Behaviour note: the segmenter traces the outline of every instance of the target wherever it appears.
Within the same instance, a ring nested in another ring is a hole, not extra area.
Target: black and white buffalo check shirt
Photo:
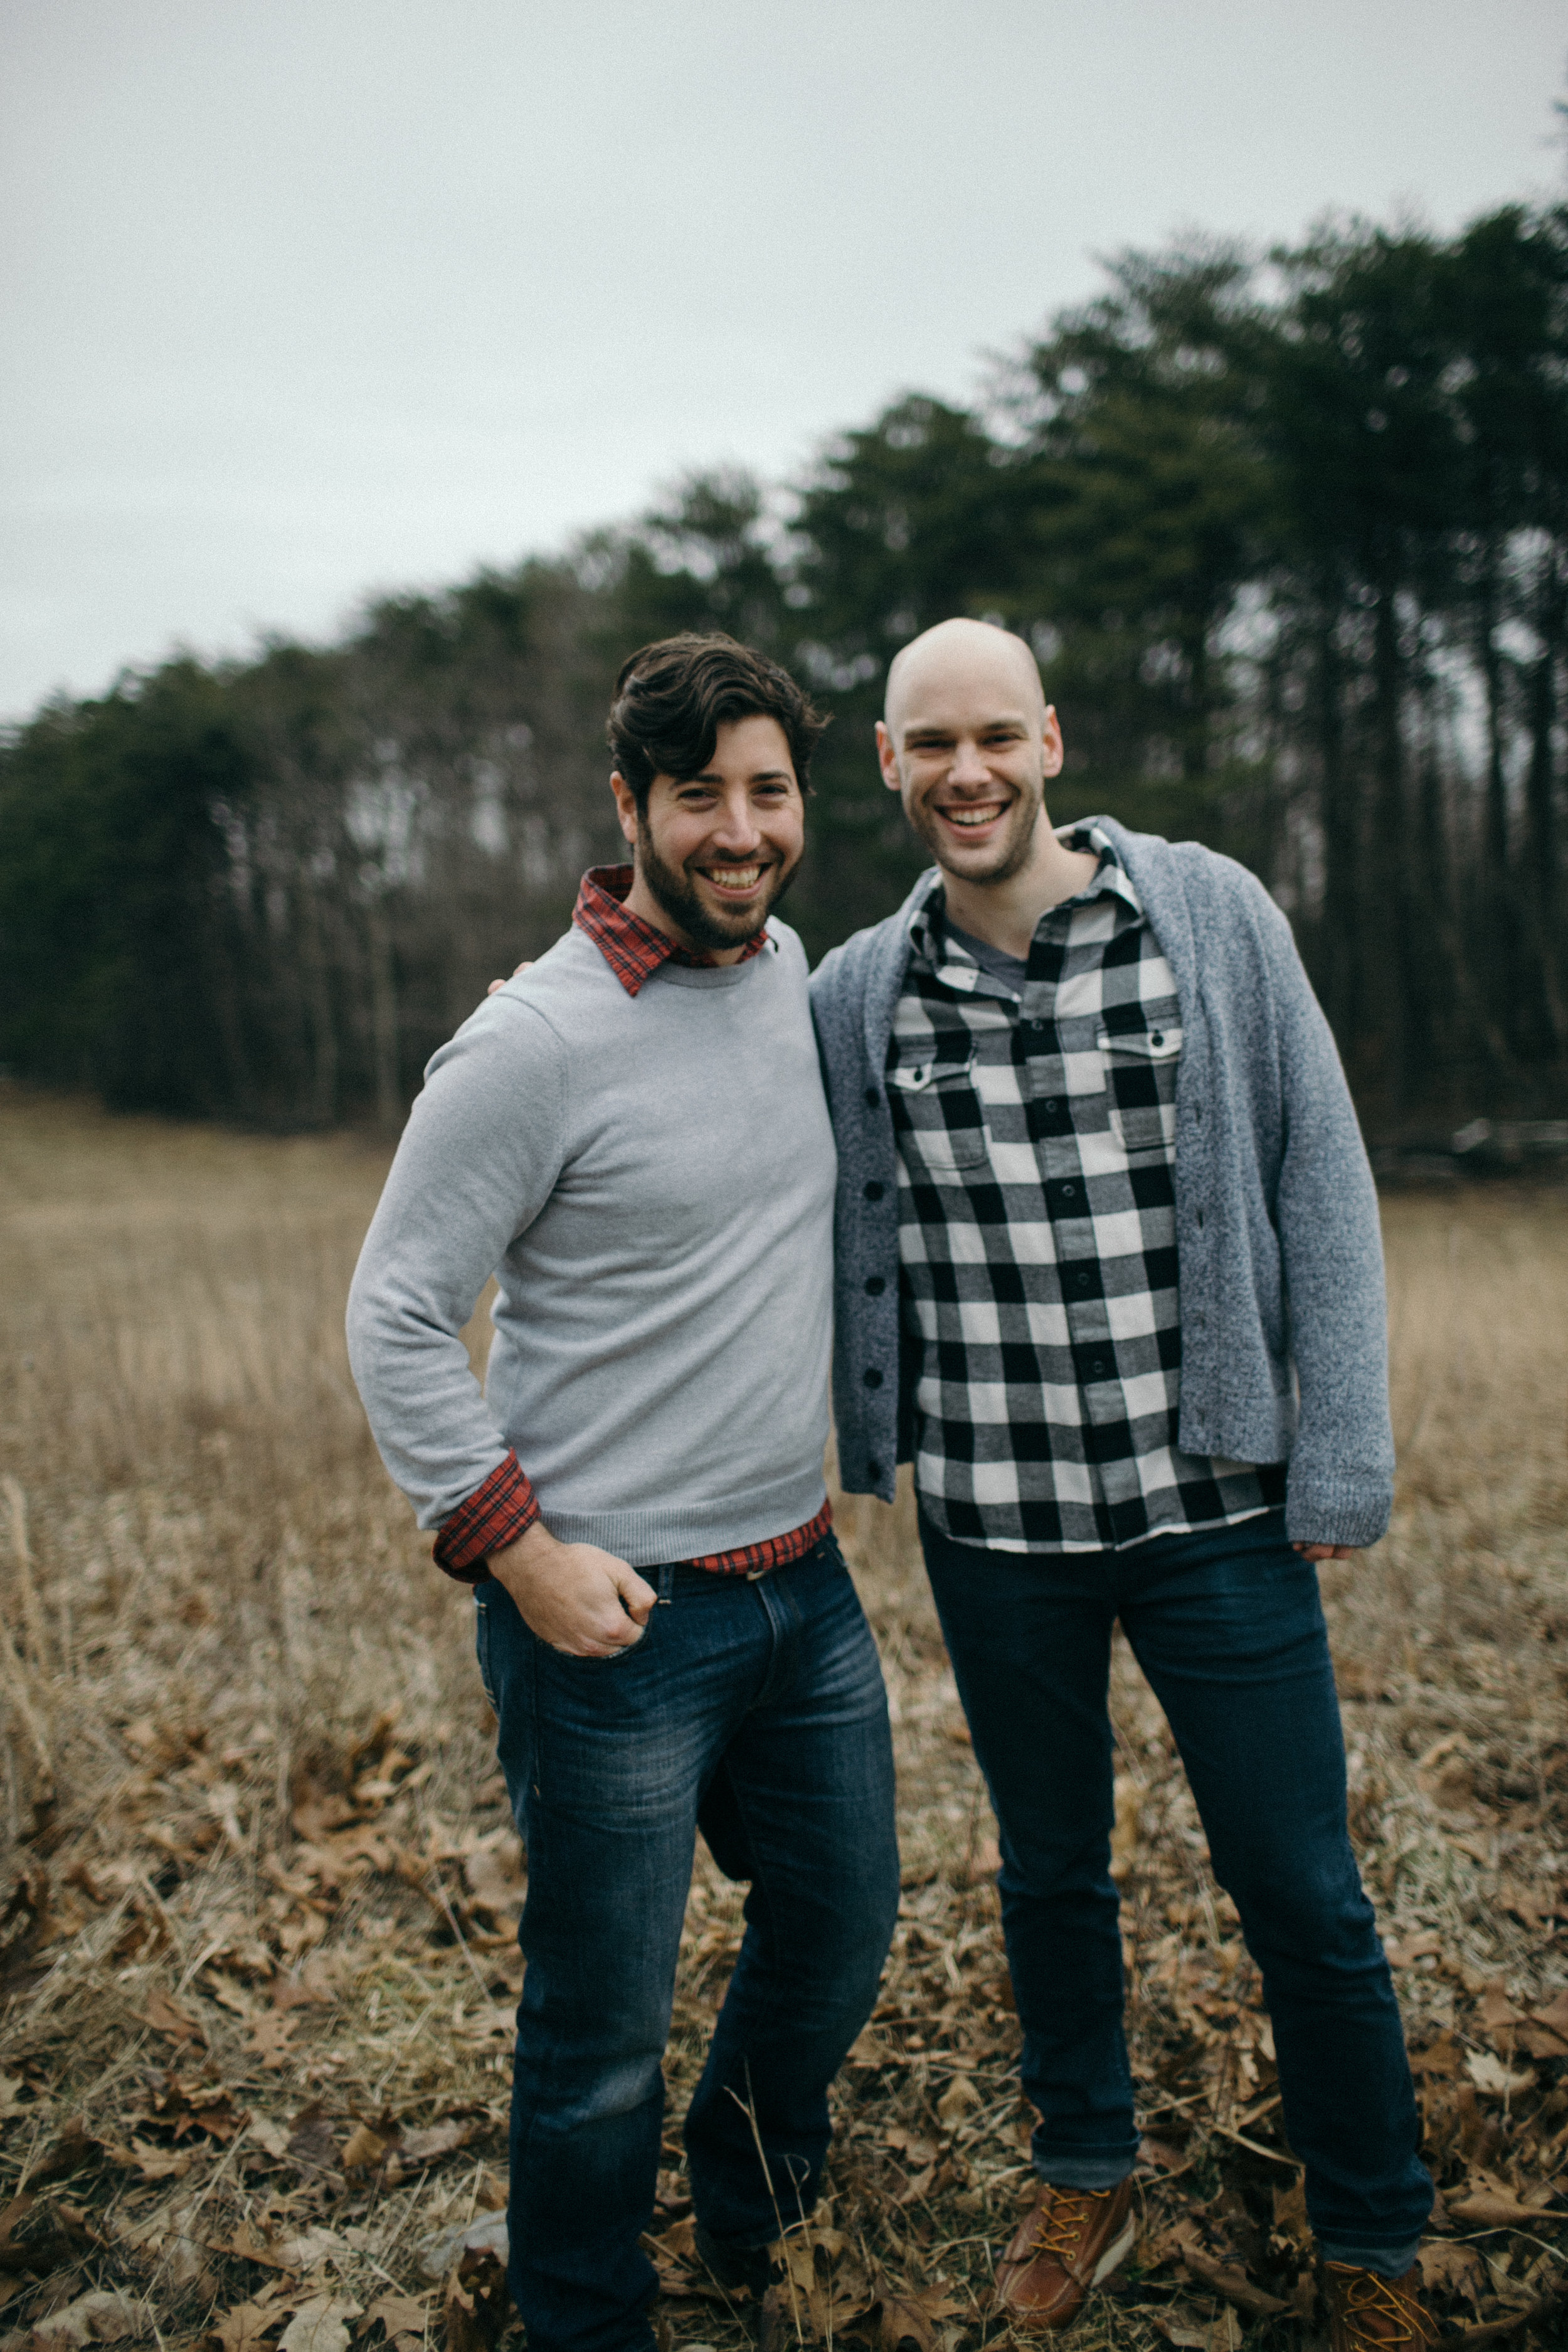
[[[889,1041],[887,1077],[900,1153],[900,1314],[918,1355],[915,1475],[922,1508],[951,1538],[1015,1552],[1089,1550],[1244,1519],[1284,1503],[1285,1469],[1184,1455],[1176,1446],[1181,1357],[1174,1208],[1175,1088],[1183,1036],[1174,981],[1130,879],[1106,836],[1094,828],[1071,834],[1068,846],[1099,855],[1099,871],[1084,891],[1040,917],[1026,967],[953,934],[939,888],[911,918],[911,958]]]

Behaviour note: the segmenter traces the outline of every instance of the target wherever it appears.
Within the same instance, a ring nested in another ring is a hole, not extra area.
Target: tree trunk
[[[1372,987],[1367,1025],[1375,1044],[1376,1065],[1388,1111],[1396,1120],[1405,1112],[1415,1075],[1410,1066],[1410,979],[1414,944],[1411,914],[1411,863],[1414,845],[1408,832],[1403,730],[1404,679],[1396,589],[1389,583],[1378,594],[1373,629],[1373,756],[1374,782],[1371,904],[1384,910],[1370,925]]]
[[[1526,895],[1531,914],[1532,940],[1545,1026],[1558,1057],[1568,1052],[1568,1006],[1564,1003],[1563,948],[1560,934],[1559,856],[1554,741],[1559,709],[1558,675],[1568,616],[1568,587],[1558,550],[1552,549],[1546,557],[1537,623],[1543,647],[1529,674],[1529,719],[1531,748],[1526,793],[1530,870]]]
[[[398,1031],[395,979],[390,933],[383,900],[378,896],[371,900],[366,919],[370,956],[373,1061],[375,1114],[378,1125],[389,1130],[400,1123],[403,1108],[398,1072]]]
[[[1359,846],[1354,793],[1347,772],[1343,705],[1342,661],[1334,636],[1337,615],[1331,614],[1320,631],[1316,668],[1316,727],[1321,770],[1321,818],[1324,846],[1322,926],[1325,1009],[1347,1060],[1360,1023],[1361,993],[1359,907]]]
[[[320,895],[312,881],[305,879],[301,893],[301,947],[311,1032],[312,1057],[310,1108],[311,1124],[320,1127],[331,1126],[336,1117],[338,1087],[338,1047],[324,934],[323,913]]]

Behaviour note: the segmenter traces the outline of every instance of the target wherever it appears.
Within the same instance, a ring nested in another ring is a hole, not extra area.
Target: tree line
[[[786,661],[836,719],[818,755],[808,857],[788,909],[813,956],[895,906],[922,862],[875,769],[870,737],[889,658],[910,634],[954,612],[996,618],[1035,646],[1068,746],[1053,815],[1096,813],[1227,850],[1258,871],[1289,914],[1366,1112],[1382,1128],[1555,1105],[1568,1065],[1563,824],[1568,645],[1568,206],[1501,207],[1454,236],[1345,222],[1267,256],[1195,240],[1117,261],[1098,295],[1000,363],[967,407],[913,393],[829,442],[805,481],[771,487],[735,471],[696,476],[640,520],[436,594],[383,597],[329,646],[269,640],[246,661],[169,660],[87,700],[54,699],[0,743],[0,1062],[33,1079],[93,1086],[113,1105],[295,1125],[400,1117],[425,1061],[498,973],[559,934],[584,866],[616,855],[602,723],[616,667],[636,644],[682,627],[724,627]]]

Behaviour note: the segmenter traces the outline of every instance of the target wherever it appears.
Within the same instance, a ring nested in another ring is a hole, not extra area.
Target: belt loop
[[[659,1565],[658,1570],[657,1605],[667,1606],[671,1604],[675,1563],[668,1562]]]

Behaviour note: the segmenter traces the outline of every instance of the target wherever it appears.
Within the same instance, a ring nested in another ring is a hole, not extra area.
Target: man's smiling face
[[[804,850],[804,803],[784,730],[774,718],[755,715],[719,725],[712,758],[699,776],[685,779],[656,774],[643,813],[621,776],[612,777],[622,829],[636,852],[636,878],[626,904],[691,950],[721,955],[737,951],[761,929],[799,866]]]
[[[934,630],[910,648],[889,677],[887,719],[876,730],[884,782],[900,793],[908,820],[943,868],[963,882],[1005,883],[1029,864],[1044,801],[1044,780],[1060,772],[1063,747],[1054,711],[1044,705],[1035,664],[1026,646],[999,630],[961,622]]]

